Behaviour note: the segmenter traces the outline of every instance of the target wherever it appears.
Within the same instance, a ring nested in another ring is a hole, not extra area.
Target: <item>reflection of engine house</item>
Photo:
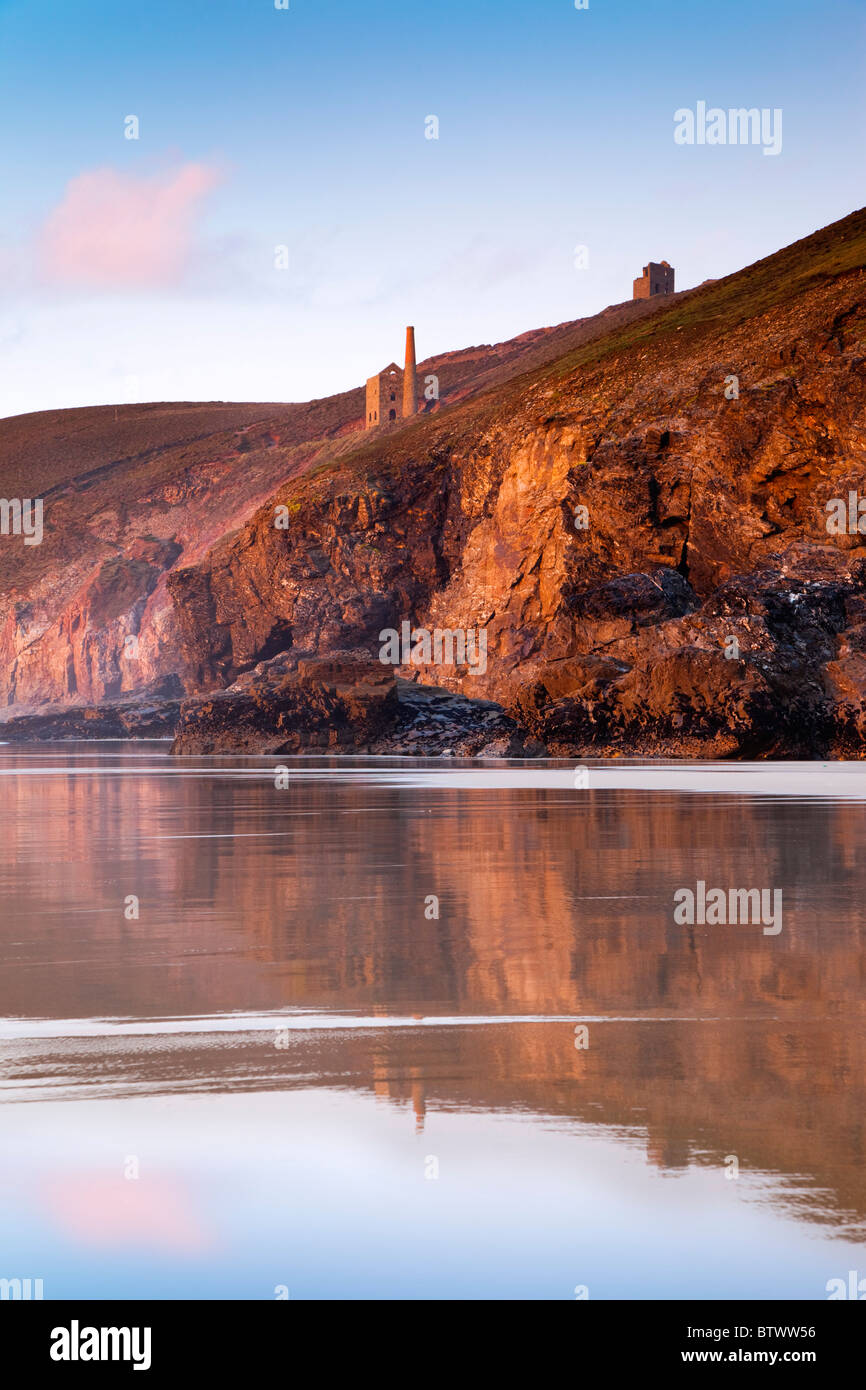
[[[410,326],[406,330],[406,345],[405,366],[402,370],[393,362],[377,374],[367,379],[366,387],[366,410],[365,425],[367,429],[392,425],[401,419],[414,415],[417,410],[416,368],[414,328]]]

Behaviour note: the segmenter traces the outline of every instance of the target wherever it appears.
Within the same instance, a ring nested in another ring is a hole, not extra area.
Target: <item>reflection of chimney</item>
[[[403,417],[415,415],[417,407],[416,386],[416,368],[414,327],[408,326],[406,330],[406,346],[403,389]]]
[[[423,1080],[415,1079],[412,1085],[412,1101],[415,1120],[415,1134],[423,1133],[426,1113],[425,1085]]]
[[[686,1137],[665,1132],[663,1127],[657,1128],[648,1125],[647,1136],[647,1159],[655,1167],[662,1170],[671,1170],[689,1168],[691,1159],[690,1146]]]

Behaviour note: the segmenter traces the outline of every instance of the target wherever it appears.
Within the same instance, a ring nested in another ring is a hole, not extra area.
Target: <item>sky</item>
[[[55,0],[0,1],[0,416],[80,405],[155,400],[300,401],[350,389],[402,353],[405,324],[415,324],[418,359],[581,317],[629,297],[646,261],[668,259],[681,289],[730,273],[865,204],[866,0],[591,0],[579,9],[573,0],[286,0]],[[762,143],[678,143],[674,134],[700,102],[724,112],[740,106],[781,113],[781,149],[766,155]]]

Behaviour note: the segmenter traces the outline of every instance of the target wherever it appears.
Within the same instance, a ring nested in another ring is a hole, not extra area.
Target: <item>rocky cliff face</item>
[[[327,464],[284,487],[236,535],[219,543],[198,566],[176,569],[169,582],[193,679],[202,690],[224,685],[280,647],[322,653],[344,644],[378,652],[383,629],[450,630],[485,636],[485,669],[431,662],[424,652],[400,673],[500,702],[553,753],[624,750],[705,756],[859,753],[866,717],[864,549],[859,531],[829,532],[827,504],[866,486],[866,214],[860,213],[752,268],[676,299],[646,319],[619,327],[548,366]]]
[[[338,448],[341,429],[352,422],[358,394],[304,407],[166,405],[67,411],[0,422],[0,475],[4,497],[42,498],[44,540],[30,547],[19,535],[0,536],[0,702],[11,707],[30,707],[58,701],[99,702],[148,688],[184,673],[164,578],[175,563],[200,558],[225,531],[239,525],[276,485],[325,447]]]
[[[171,677],[196,685],[194,618],[175,610],[166,584],[172,570],[201,563],[222,537],[238,531],[277,488],[356,447],[363,434],[363,389],[302,405],[160,404],[47,412],[0,421],[0,490],[5,498],[41,498],[44,510],[44,537],[41,545],[26,545],[22,536],[0,535],[0,703],[16,712],[55,703],[98,703],[156,689]],[[419,363],[419,380],[436,379],[439,397],[423,403],[431,414],[482,384],[496,384],[598,336],[611,325],[637,321],[649,312],[644,305],[625,304],[592,319],[527,333],[511,342],[446,354]],[[270,643],[252,638],[251,661],[283,649],[283,632],[278,620]],[[273,626],[265,616],[250,619],[257,633]],[[177,623],[179,616],[189,640],[181,644]],[[186,650],[193,651],[193,670],[186,669]]]
[[[9,701],[74,695],[86,700],[136,688],[119,659],[120,636],[132,626],[142,634],[138,681],[178,674],[191,696],[203,698],[248,676],[247,700],[256,668],[292,651],[319,658],[350,648],[378,656],[385,630],[465,635],[475,656],[452,665],[421,643],[395,674],[500,703],[528,736],[556,754],[627,751],[707,756],[860,754],[866,709],[866,551],[855,526],[828,530],[828,503],[866,493],[866,212],[861,212],[735,275],[665,301],[650,301],[474,356],[441,360],[442,375],[452,374],[442,407],[386,435],[352,434],[354,402],[290,422],[288,448],[274,423],[246,427],[199,444],[161,460],[168,473],[131,504],[116,464],[110,471],[114,512],[103,495],[89,521],[84,560],[67,539],[67,563],[9,606],[3,641]],[[215,736],[194,697],[185,712],[186,747]],[[470,395],[472,371],[485,388]],[[237,469],[241,438],[250,445]]]

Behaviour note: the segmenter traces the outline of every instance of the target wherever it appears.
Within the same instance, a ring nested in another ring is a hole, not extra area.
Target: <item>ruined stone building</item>
[[[643,268],[643,273],[642,277],[633,281],[633,299],[644,299],[660,294],[674,294],[674,285],[675,271],[666,260],[659,263],[651,262]]]
[[[366,388],[366,408],[365,425],[367,429],[394,425],[398,420],[414,415],[417,410],[417,391],[414,328],[410,325],[406,330],[405,365],[403,369],[392,362],[377,374],[367,379]]]

